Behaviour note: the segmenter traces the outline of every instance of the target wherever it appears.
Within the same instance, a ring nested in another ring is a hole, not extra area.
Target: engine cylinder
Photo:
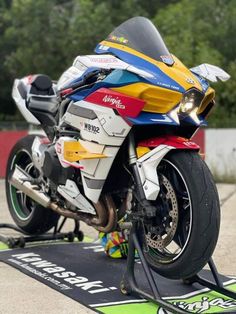
[[[48,178],[54,183],[57,185],[63,184],[61,185],[65,185],[67,179],[71,177],[74,173],[75,170],[71,167],[67,168],[63,168],[60,163],[57,155],[54,146],[50,146],[45,152],[44,162],[42,168],[43,172],[47,178]]]

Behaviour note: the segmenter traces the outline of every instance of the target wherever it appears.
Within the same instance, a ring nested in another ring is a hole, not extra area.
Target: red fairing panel
[[[111,108],[117,110],[117,111],[121,116],[134,118],[137,117],[144,107],[145,101],[138,99],[134,97],[128,96],[124,94],[119,93],[106,88],[101,88],[96,91],[85,98],[84,100],[95,104]]]
[[[174,147],[177,149],[181,149],[196,150],[200,150],[200,146],[193,142],[192,142],[185,138],[174,136],[168,135],[170,136],[168,136],[153,138],[139,142],[138,145],[139,146],[150,147],[156,147],[160,145],[166,145]]]

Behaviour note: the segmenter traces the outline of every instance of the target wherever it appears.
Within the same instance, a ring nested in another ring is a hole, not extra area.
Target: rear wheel
[[[212,176],[205,163],[196,152],[177,151],[168,155],[160,163],[157,170],[160,183],[160,192],[157,199],[153,204],[158,208],[157,215],[150,225],[145,225],[143,229],[144,252],[148,262],[153,269],[163,276],[173,279],[187,278],[192,276],[201,270],[208,261],[212,255],[218,239],[220,219],[220,209],[218,195]]]
[[[37,178],[39,174],[32,161],[31,153],[31,149],[33,141],[35,137],[31,135],[29,135],[17,142],[13,148],[11,152],[8,160],[6,178],[6,193],[7,201],[10,213],[13,219],[17,226],[27,233],[32,234],[41,234],[46,232],[53,227],[56,223],[59,217],[59,215],[55,213],[51,210],[40,205],[27,196],[21,191],[12,186],[9,182],[10,173],[14,170],[15,166],[17,165],[32,176],[32,177]]]

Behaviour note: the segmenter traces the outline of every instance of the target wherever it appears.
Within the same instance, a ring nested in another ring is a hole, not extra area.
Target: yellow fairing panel
[[[112,90],[131,96],[141,99],[145,100],[145,105],[143,111],[151,112],[156,113],[167,113],[172,109],[179,103],[182,98],[182,93],[177,92],[175,91],[145,83],[139,82],[141,83],[136,83],[116,88],[112,88]]]
[[[215,95],[215,90],[210,87],[209,87],[206,92],[198,111],[198,114],[201,114],[206,108],[210,102],[214,99]]]
[[[86,150],[79,142],[75,142],[69,141],[68,142],[64,142],[64,158],[65,160],[71,162],[75,162],[84,159],[90,159],[105,158],[108,156],[101,154],[91,153]]]
[[[139,146],[136,148],[137,157],[140,158],[141,157],[150,151],[151,150],[147,147]]]

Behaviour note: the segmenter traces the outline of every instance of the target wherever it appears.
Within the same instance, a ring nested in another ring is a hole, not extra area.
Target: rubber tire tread
[[[19,228],[28,234],[32,235],[36,235],[43,234],[50,230],[57,222],[60,216],[56,213],[49,209],[37,204],[33,210],[33,212],[28,219],[24,220],[19,217],[15,212],[10,195],[10,185],[8,181],[9,176],[11,171],[11,167],[12,161],[14,157],[17,153],[23,149],[27,151],[31,156],[31,149],[33,141],[34,141],[35,135],[27,135],[27,136],[19,140],[12,149],[9,156],[7,165],[6,174],[6,178],[5,182],[7,203],[8,205],[9,211],[14,221]]]
[[[178,169],[182,175],[188,187],[192,204],[192,228],[188,244],[180,256],[170,264],[160,264],[151,256],[147,253],[144,253],[151,268],[161,275],[171,279],[183,279],[192,277],[200,271],[206,264],[212,255],[216,245],[218,238],[220,226],[220,206],[218,194],[213,178],[206,164],[202,159],[197,152],[181,151],[177,151],[169,153],[165,158],[174,164]]]

